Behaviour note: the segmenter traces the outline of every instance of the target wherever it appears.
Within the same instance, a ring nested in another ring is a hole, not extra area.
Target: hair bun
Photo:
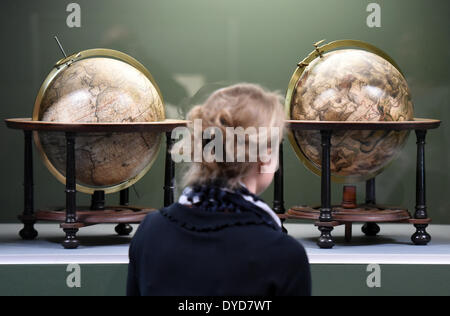
[[[259,127],[278,127],[281,139],[284,128],[284,110],[277,93],[266,91],[256,84],[238,84],[215,91],[206,101],[203,105],[194,106],[188,114],[187,118],[192,122],[188,125],[192,128],[195,120],[200,119],[203,132],[210,127],[216,127],[221,131],[223,137],[227,137],[227,127],[242,128],[254,127],[259,134]],[[228,139],[223,141],[223,162],[214,159],[210,162],[204,161],[191,163],[184,177],[183,186],[191,186],[196,183],[206,183],[216,179],[226,179],[224,186],[232,188],[238,187],[239,181],[248,174],[256,162],[250,162],[250,143],[254,137],[245,137],[245,162],[237,162],[238,151],[236,147],[237,140],[229,142]],[[180,139],[180,143],[190,141],[191,157],[194,158],[194,133],[191,133],[191,139]],[[203,149],[210,140],[202,141]],[[184,148],[183,143],[173,148]],[[228,160],[230,154],[234,158],[232,162]]]

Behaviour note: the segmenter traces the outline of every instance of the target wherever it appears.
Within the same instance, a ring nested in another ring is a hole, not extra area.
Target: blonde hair
[[[192,135],[193,124],[194,120],[202,119],[202,132],[211,127],[217,128],[226,136],[226,127],[241,127],[245,129],[249,127],[254,127],[258,130],[259,127],[278,127],[280,140],[281,140],[284,130],[284,111],[281,102],[281,97],[278,93],[266,91],[261,87],[254,84],[242,83],[220,89],[211,94],[203,105],[198,105],[192,108],[187,117],[191,122],[189,127]],[[207,161],[189,163],[182,180],[182,186],[188,186],[198,184],[203,184],[220,179],[226,182],[222,184],[231,188],[236,187],[242,178],[246,176],[256,162],[249,162],[248,155],[248,150],[250,141],[249,137],[245,137],[245,162],[216,162],[218,161],[206,162]],[[227,148],[228,143],[224,145],[224,152],[235,152],[233,148]],[[235,146],[235,141],[230,145]]]

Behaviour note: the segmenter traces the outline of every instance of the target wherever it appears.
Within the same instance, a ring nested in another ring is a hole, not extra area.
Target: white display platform
[[[289,234],[301,242],[305,247],[311,264],[417,264],[450,265],[450,225],[430,225],[427,231],[432,235],[432,242],[427,246],[414,246],[409,239],[415,230],[412,225],[404,224],[381,224],[380,237],[366,237],[361,232],[361,225],[357,224],[353,227],[354,236],[351,243],[345,243],[344,238],[344,226],[335,227],[333,234],[337,245],[331,250],[318,249],[316,242],[320,232],[311,224],[286,223]],[[114,225],[99,225],[81,228],[78,235],[81,244],[79,248],[74,250],[63,249],[60,243],[64,239],[64,234],[57,224],[35,224],[40,236],[34,241],[24,241],[19,238],[18,233],[22,226],[21,224],[0,224],[0,264],[14,265],[19,264],[128,264],[128,248],[131,237],[125,237],[117,236],[114,231]],[[138,225],[132,225],[136,229]]]

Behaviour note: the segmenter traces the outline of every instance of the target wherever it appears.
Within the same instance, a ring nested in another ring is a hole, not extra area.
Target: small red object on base
[[[344,208],[348,209],[352,209],[357,207],[356,200],[356,186],[350,185],[345,185],[343,189],[343,200],[341,206]]]

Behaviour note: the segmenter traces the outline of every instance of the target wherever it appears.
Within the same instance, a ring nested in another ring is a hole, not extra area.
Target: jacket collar
[[[160,213],[165,217],[179,226],[189,230],[202,232],[213,231],[217,231],[227,227],[236,226],[259,225],[264,225],[270,227],[275,230],[281,231],[281,228],[271,219],[270,215],[263,211],[256,208],[251,210],[247,210],[240,213],[210,212],[195,207],[189,207],[179,203],[175,203],[168,207],[161,209]]]

